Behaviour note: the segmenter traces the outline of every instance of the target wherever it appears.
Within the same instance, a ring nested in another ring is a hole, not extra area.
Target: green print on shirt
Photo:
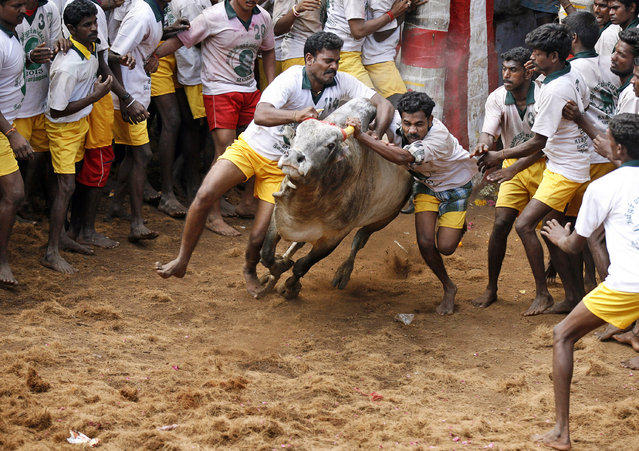
[[[233,68],[234,72],[239,76],[235,81],[240,84],[246,84],[252,80],[253,76],[254,66],[257,50],[256,46],[248,44],[241,44],[232,49],[228,54],[226,60],[228,65]]]
[[[40,41],[37,36],[32,36],[25,42],[24,46],[25,54],[27,55],[34,49],[39,45]],[[39,63],[30,62],[26,67],[27,70],[31,71],[38,68],[42,65]]]

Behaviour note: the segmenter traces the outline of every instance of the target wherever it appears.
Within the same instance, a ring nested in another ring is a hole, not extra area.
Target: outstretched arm
[[[312,106],[301,110],[293,110],[277,109],[271,104],[263,102],[258,104],[255,111],[254,120],[255,124],[258,125],[270,127],[287,124],[294,122],[300,122],[309,118],[318,118],[318,113]]]
[[[536,133],[532,138],[527,141],[512,148],[506,149],[499,151],[490,151],[484,154],[480,161],[480,168],[489,169],[499,167],[505,159],[520,158],[529,156],[543,150],[547,141],[547,137]]]
[[[391,143],[388,143],[378,139],[366,133],[361,133],[361,124],[357,119],[349,118],[346,123],[347,126],[352,126],[354,130],[353,136],[361,143],[367,146],[371,149],[390,162],[400,165],[407,165],[415,162],[415,157],[408,151]]]

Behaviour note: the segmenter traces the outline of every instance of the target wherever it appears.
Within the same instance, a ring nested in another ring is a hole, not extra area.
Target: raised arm
[[[375,94],[370,100],[371,102],[377,109],[375,124],[375,133],[377,137],[382,137],[389,129],[391,123],[395,112],[395,109],[391,102],[386,99],[379,94]],[[392,140],[392,137],[388,138]]]
[[[361,39],[375,32],[384,26],[390,23],[398,17],[404,14],[408,9],[410,4],[410,0],[396,0],[392,6],[388,14],[384,14],[374,19],[369,20],[359,19],[352,19],[348,21],[349,26],[352,36],[356,39]]]

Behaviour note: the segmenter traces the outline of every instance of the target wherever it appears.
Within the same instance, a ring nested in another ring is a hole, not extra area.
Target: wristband
[[[27,53],[27,58],[28,62],[33,63],[33,61],[31,57],[31,55],[33,51],[33,49],[31,50]]]
[[[395,20],[395,17],[393,13],[390,10],[385,13],[386,14],[387,14],[391,20],[391,22]]]
[[[10,136],[8,135],[10,134],[17,131],[15,127],[12,126],[8,131],[2,133],[6,136],[4,137],[6,137]]]
[[[299,13],[296,9],[295,4],[292,8],[292,10],[294,17],[300,17],[301,13]]]
[[[126,106],[127,109],[137,101],[134,99],[132,99],[130,103]]]

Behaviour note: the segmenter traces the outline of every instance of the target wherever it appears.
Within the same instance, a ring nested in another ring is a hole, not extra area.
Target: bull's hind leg
[[[336,272],[332,284],[333,286],[339,289],[344,289],[349,281],[354,266],[354,262],[357,254],[366,244],[371,234],[383,228],[391,222],[398,214],[394,214],[394,215],[381,221],[365,226],[358,230],[353,240],[350,254],[346,260],[340,266]]]

